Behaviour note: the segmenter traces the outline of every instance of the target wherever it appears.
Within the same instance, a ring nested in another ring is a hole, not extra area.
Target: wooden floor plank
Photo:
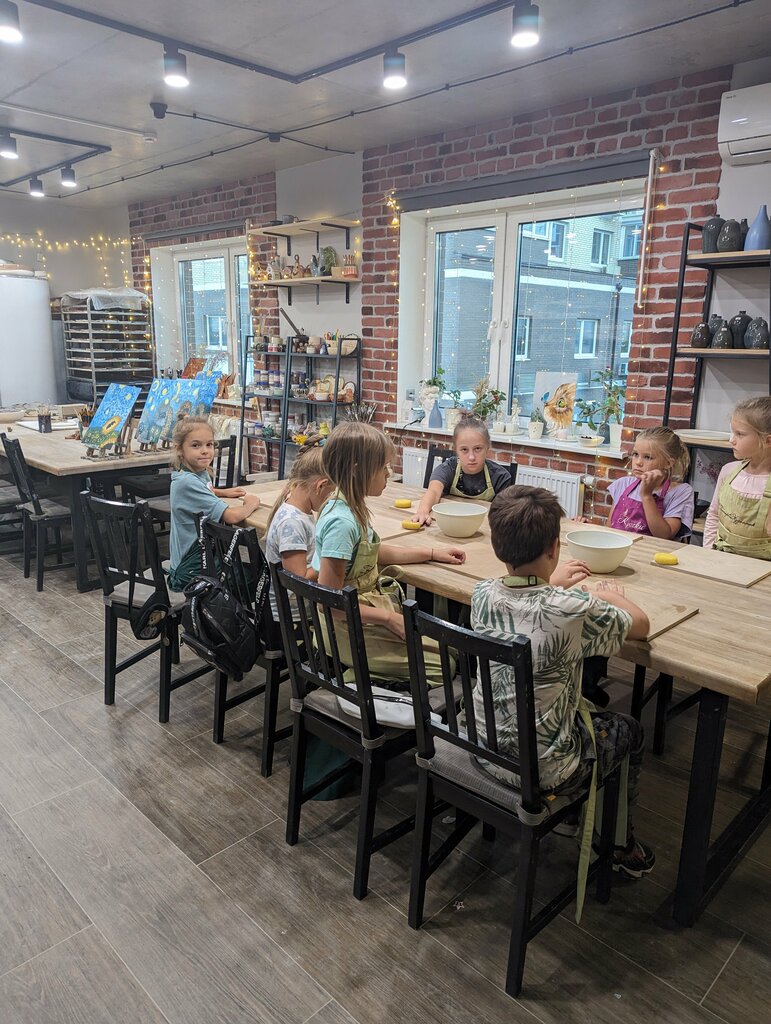
[[[0,976],[88,925],[89,919],[7,814],[0,809]],[[2,1009],[3,1001],[0,995],[0,1019],[6,1024]]]
[[[740,943],[720,976],[704,1000],[704,1006],[730,1024],[750,1024],[763,1019],[771,1005],[771,971],[768,966],[771,961],[771,946],[758,941],[751,936],[745,936]]]
[[[167,1024],[167,1019],[157,1008],[94,927],[91,926],[0,978],[0,1002],[3,1024],[122,1024]]]
[[[96,772],[63,738],[41,721],[38,715],[4,682],[0,681],[0,804],[11,814],[40,801],[64,792],[94,777]]]
[[[115,951],[172,1024],[254,1024],[255,1020],[277,1024],[301,1024],[328,1002],[330,996],[305,973],[142,816],[140,812],[105,781],[99,779],[61,798],[24,812],[17,818],[21,828],[73,893]]]
[[[256,779],[243,778],[241,786],[234,784],[132,706],[121,700],[111,707],[106,707],[89,697],[46,711],[43,717],[165,834],[195,862],[209,857],[273,820],[275,815],[251,796],[245,787],[253,789]]]

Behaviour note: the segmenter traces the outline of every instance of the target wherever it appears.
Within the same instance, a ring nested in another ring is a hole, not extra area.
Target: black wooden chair
[[[415,826],[413,815],[375,836],[374,829],[378,789],[388,761],[415,746],[415,730],[391,728],[377,723],[356,588],[350,586],[334,591],[272,565],[271,570],[292,689],[293,726],[286,838],[290,846],[298,842],[302,805],[350,771],[350,761],[309,785],[304,784],[307,740],[311,734],[348,756],[362,768],[357,852],[355,860],[353,894],[359,900],[367,895],[371,855],[409,832]],[[336,634],[336,613],[343,615],[352,644],[353,665],[341,664]],[[362,717],[354,719],[339,708],[338,696],[357,706]],[[291,615],[290,593],[296,598],[300,616],[299,630]],[[347,668],[353,671],[354,687],[345,685],[342,678]],[[439,693],[433,710],[442,713],[444,695]],[[394,693],[394,700],[404,700],[406,695]],[[322,621],[329,641],[323,640]]]
[[[23,544],[23,523],[24,517],[17,507],[21,504],[21,498],[14,482],[4,479],[0,479],[0,544],[16,543]]]
[[[171,691],[211,671],[208,664],[172,679],[172,665],[179,662],[179,635],[180,615],[185,603],[184,593],[169,592],[161,563],[157,541],[150,516],[139,514],[144,503],[133,504],[106,500],[83,490],[81,500],[102,583],[105,612],[104,625],[104,703],[111,706],[115,700],[116,677],[119,673],[156,653],[160,654],[159,679],[159,722],[169,721]],[[119,662],[117,655],[117,620],[130,620],[133,614],[155,595],[159,596],[168,610],[160,636],[157,641]]]
[[[227,438],[215,441],[215,456],[212,466],[214,475],[213,480],[213,486],[227,488],[232,487],[236,478],[236,438],[234,434]],[[155,520],[165,525],[171,522],[171,509],[168,486],[164,495],[148,497],[148,504]]]
[[[244,529],[239,531],[235,547],[232,543],[237,531],[228,525],[203,520],[204,550],[203,575],[217,575],[222,571],[227,588],[246,609],[255,621],[255,627],[263,649],[256,662],[265,672],[265,681],[233,696],[228,696],[229,677],[221,671],[216,673],[213,736],[215,744],[223,741],[226,712],[252,698],[264,694],[263,737],[261,772],[264,777],[271,776],[275,743],[291,734],[291,727],[276,730],[280,684],[288,678],[287,664],[283,651],[279,624],[273,621],[269,600],[258,615],[255,605],[255,586],[266,563],[254,530]]]
[[[428,454],[424,476],[423,485],[424,489],[428,487],[430,482],[436,460],[443,462],[454,455],[454,452],[450,449],[435,445],[430,445],[428,449]],[[509,468],[511,479],[511,484],[516,483],[518,465],[512,456]]]
[[[36,590],[42,592],[44,574],[46,570],[71,568],[75,561],[64,562],[64,551],[62,527],[71,526],[71,513],[68,507],[52,499],[39,496],[24,456],[20,442],[2,433],[0,435],[20,500],[17,507],[23,518],[23,539],[24,577],[29,579],[32,547],[34,534],[36,561]],[[52,552],[56,555],[56,564],[46,564],[46,555]],[[49,529],[53,532],[55,543],[49,548]]]
[[[540,790],[530,640],[519,636],[510,641],[496,640],[446,623],[419,610],[416,603],[410,600],[403,605],[416,724],[418,779],[415,841],[408,918],[410,926],[418,929],[422,923],[426,884],[431,875],[479,820],[489,829],[519,838],[517,882],[505,990],[511,997],[520,993],[528,942],[574,899],[577,885],[568,885],[533,917],[532,905],[540,843],[570,814],[575,814],[588,797],[588,785],[577,795],[545,799]],[[464,711],[463,721],[455,712],[453,702],[449,700],[447,725],[433,725],[429,716],[434,695],[427,687],[422,642],[427,636],[439,642],[442,655],[444,695],[454,692],[449,648],[458,652]],[[519,756],[515,758],[499,751],[491,677],[491,662],[511,667],[516,682],[516,714]],[[610,893],[620,770],[605,780],[599,857],[589,869],[590,877],[597,874],[597,900],[607,903]],[[437,797],[457,808],[455,829],[432,855],[431,850],[432,824]],[[522,780],[519,790],[498,781],[478,764],[478,757],[516,775]],[[473,697],[473,658],[484,707],[484,722],[477,722]]]

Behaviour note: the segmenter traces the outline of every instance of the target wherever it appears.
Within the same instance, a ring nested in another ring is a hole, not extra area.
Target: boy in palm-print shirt
[[[489,514],[492,545],[497,557],[507,565],[510,576],[479,582],[472,596],[471,625],[477,632],[505,640],[523,634],[531,640],[539,773],[541,790],[569,793],[586,784],[597,756],[598,783],[629,754],[628,808],[636,801],[643,747],[643,728],[633,718],[610,712],[593,712],[594,744],[578,712],[583,658],[617,654],[626,639],[644,639],[649,627],[647,616],[611,581],[600,582],[593,592],[584,587],[569,587],[571,578],[584,578],[589,572],[577,573],[578,562],[559,565],[561,508],[554,493],[537,487],[511,486],[494,497]],[[515,685],[513,669],[503,665],[490,665],[498,740],[500,752],[517,756]],[[616,849],[614,868],[637,878],[653,869],[654,852],[634,838],[630,816],[627,825],[627,845]],[[487,761],[481,767],[509,785],[517,786],[520,780]],[[478,722],[485,722],[481,692],[475,691],[474,706]]]

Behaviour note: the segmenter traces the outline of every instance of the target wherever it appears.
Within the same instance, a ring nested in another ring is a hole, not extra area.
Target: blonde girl
[[[487,426],[478,416],[465,412],[453,431],[453,447],[454,455],[436,466],[432,473],[429,485],[413,517],[413,521],[428,524],[432,523],[431,509],[443,496],[450,495],[473,498],[484,501],[492,501],[493,497],[512,483],[509,469],[488,458],[490,451],[490,436]]]
[[[771,397],[764,396],[745,400],[736,407],[731,418],[731,444],[736,461],[727,464],[720,472],[711,504],[707,514],[703,541],[704,547],[765,559],[771,559]]]
[[[260,504],[259,497],[240,488],[214,488],[212,484],[211,467],[215,450],[214,433],[207,419],[199,416],[187,416],[178,420],[173,433],[174,452],[170,494],[171,520],[169,586],[176,591],[182,590],[201,570],[201,557],[197,536],[196,517],[200,512],[215,521],[236,524],[246,519]],[[231,506],[223,498],[243,498],[241,506]]]
[[[694,495],[692,487],[684,481],[690,462],[687,449],[678,436],[667,427],[659,426],[642,430],[638,433],[630,459],[631,475],[612,481],[608,488],[613,504],[607,523],[614,528],[670,540],[675,538],[682,539],[690,536],[694,511]]]
[[[269,564],[280,562],[284,569],[315,581],[319,575],[312,565],[315,548],[315,523],[314,514],[319,512],[334,487],[323,468],[322,438],[317,435],[303,445],[294,460],[286,486],[270,512],[266,542],[266,557]],[[271,589],[270,598],[274,620],[278,622],[278,609],[275,595]]]
[[[366,501],[368,496],[379,496],[386,487],[394,454],[393,443],[384,433],[371,424],[351,422],[342,424],[334,429],[323,449],[323,469],[337,488],[324,506],[317,524],[314,565],[318,570],[318,583],[336,590],[350,584],[358,589],[361,616],[366,642],[369,671],[375,681],[406,682],[410,679],[401,606],[400,588],[394,581],[381,576],[381,568],[388,565],[434,561],[459,565],[466,559],[463,549],[441,546],[405,547],[392,543],[382,543],[372,527]],[[442,678],[437,646],[427,653],[426,662],[429,681],[438,684]],[[337,631],[341,660],[350,664],[350,641],[339,626]]]

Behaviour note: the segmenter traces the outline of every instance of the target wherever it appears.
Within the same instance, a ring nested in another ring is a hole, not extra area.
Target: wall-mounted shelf
[[[350,231],[361,226],[360,221],[346,218],[328,217],[314,220],[299,221],[288,224],[255,226],[248,228],[249,233],[259,234],[270,237],[286,239],[287,256],[292,256],[292,239],[309,235],[315,235],[315,249],[319,250],[319,237],[322,232],[338,230],[345,233],[345,249],[350,248]]]
[[[697,267],[705,269],[723,269],[735,267],[740,268],[767,268],[771,259],[771,254],[769,250],[753,250],[747,251],[722,252],[705,254],[692,253],[688,255],[686,262],[689,267]]]
[[[349,278],[317,277],[299,278],[268,280],[257,282],[262,286],[270,288],[283,288],[287,290],[287,305],[292,306],[292,290],[297,287],[303,288],[316,287],[316,304],[319,305],[320,288],[345,285],[345,303],[350,303],[350,285],[359,283],[360,277]]]
[[[733,358],[768,359],[769,353],[768,349],[760,350],[736,349],[721,349],[701,348],[693,347],[695,348],[678,349],[675,354],[677,358]]]

